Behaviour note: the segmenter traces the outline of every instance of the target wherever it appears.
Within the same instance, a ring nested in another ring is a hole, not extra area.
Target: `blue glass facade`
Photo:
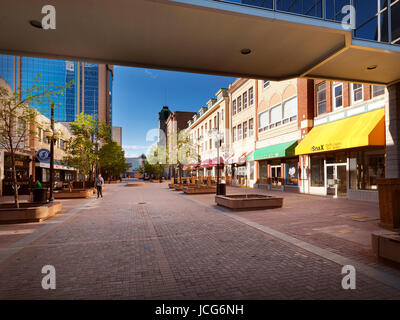
[[[98,105],[98,99],[99,95],[98,92],[99,90],[98,85],[99,69],[97,64],[89,63],[84,63],[84,113],[92,116],[93,118],[98,119],[98,114],[99,110]]]
[[[247,5],[296,14],[334,21],[341,22],[348,13],[342,14],[342,7],[352,4],[355,8],[356,20],[356,28],[353,33],[354,38],[388,43],[400,45],[400,1],[394,0],[224,0],[229,2],[240,3]]]
[[[45,59],[39,58],[22,57],[21,66],[21,88],[31,88],[38,74],[42,75],[39,79],[41,85],[51,84],[55,86],[65,86],[66,83],[71,80],[75,80],[74,74],[74,70],[76,67],[76,63],[67,61]],[[73,85],[63,96],[58,96],[55,101],[56,105],[55,110],[55,121],[72,121],[75,117],[75,85]],[[34,105],[41,113],[48,117],[50,116],[50,106],[48,102]]]
[[[99,119],[99,110],[109,110],[110,114],[104,116],[104,119],[110,119],[111,126],[111,106],[107,107],[99,108],[99,65],[92,63],[80,63],[76,62],[41,58],[21,57],[20,64],[14,62],[14,56],[4,55],[0,55],[0,77],[4,78],[10,85],[13,90],[16,90],[13,86],[14,82],[19,86],[17,81],[14,78],[14,66],[16,69],[20,65],[21,70],[16,70],[15,74],[21,74],[20,85],[23,88],[31,88],[34,83],[35,78],[40,74],[39,85],[45,85],[64,86],[72,80],[74,81],[70,88],[66,88],[65,95],[57,97],[55,111],[55,121],[74,121],[78,112],[83,112],[94,117],[95,119]],[[48,117],[50,116],[50,105],[47,103],[33,105],[43,114]],[[112,74],[110,71],[109,82],[109,89],[106,83],[102,84],[104,90],[109,90],[109,103],[111,104],[112,84]]]
[[[0,77],[1,77],[9,84],[13,91],[15,89],[14,86],[14,57],[9,55],[0,55]]]

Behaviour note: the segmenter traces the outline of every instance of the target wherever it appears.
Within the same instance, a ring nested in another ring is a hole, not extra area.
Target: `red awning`
[[[238,162],[236,163],[242,164],[240,163],[245,163],[247,159],[247,152],[243,153],[239,158],[238,156]]]
[[[218,165],[218,158],[214,158],[213,160],[212,158],[211,165],[215,166]],[[224,164],[224,161],[222,157],[219,158],[219,164],[221,164],[219,165]]]
[[[212,160],[210,159],[206,159],[208,160],[203,160],[200,165],[200,166],[204,168],[208,167],[212,165]]]

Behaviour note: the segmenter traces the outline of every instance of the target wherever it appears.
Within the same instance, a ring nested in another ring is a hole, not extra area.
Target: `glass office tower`
[[[306,16],[328,20],[339,22],[347,15],[347,11],[342,12],[343,7],[349,5],[353,5],[355,9],[356,19],[356,28],[353,32],[353,38],[387,43],[400,45],[400,1],[396,0],[226,0],[230,2],[240,3],[251,6],[262,7],[267,9],[274,10]]]
[[[40,74],[39,80],[41,85],[51,84],[63,86],[73,80],[73,84],[68,88],[63,96],[59,96],[56,101],[55,116],[55,121],[75,121],[77,114],[82,112],[91,116],[100,121],[108,123],[112,127],[111,106],[111,98],[113,78],[113,67],[108,65],[80,62],[58,60],[41,58],[23,57],[19,57],[7,55],[0,55],[0,77],[4,78],[10,85],[13,90],[19,87],[24,88],[31,88],[34,83],[36,77]],[[46,116],[50,118],[50,106],[46,103],[33,105]]]

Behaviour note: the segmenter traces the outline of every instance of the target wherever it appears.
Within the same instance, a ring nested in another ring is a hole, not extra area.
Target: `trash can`
[[[217,183],[217,190],[216,194],[219,195],[226,195],[226,184],[219,183],[218,185]]]
[[[47,201],[47,188],[34,188],[33,191],[33,202],[40,203],[46,203]]]

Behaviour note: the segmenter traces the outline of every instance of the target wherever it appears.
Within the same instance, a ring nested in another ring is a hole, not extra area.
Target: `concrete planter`
[[[62,204],[59,202],[52,202],[47,204],[29,203],[21,203],[19,208],[13,208],[13,204],[0,204],[0,224],[20,223],[35,222],[41,222],[55,215],[62,210]]]
[[[233,195],[229,195],[225,196],[219,195],[215,197],[216,203],[221,206],[228,208],[232,210],[253,210],[264,209],[281,208],[283,204],[283,198],[274,197],[265,195],[255,194],[249,195]]]
[[[54,191],[54,195],[53,193],[55,199],[64,199],[83,198],[90,198],[96,192],[92,189],[87,189],[79,190],[73,189],[70,191],[71,190],[66,190]]]
[[[117,184],[121,182],[121,180],[113,180],[109,181],[105,181],[106,184]]]
[[[400,228],[400,179],[379,179],[377,180],[379,195],[380,221],[380,226],[393,230]]]
[[[387,231],[380,231],[372,233],[372,246],[373,250],[377,257],[392,261],[400,264],[400,234],[395,232]]]
[[[175,184],[175,186],[174,187],[176,191],[182,191],[185,186],[186,185],[180,184]]]
[[[147,185],[144,183],[129,183],[124,186],[129,187],[142,187]]]
[[[183,192],[186,194],[215,194],[216,192],[216,187],[204,187],[188,186],[190,187],[185,187],[183,188]]]

